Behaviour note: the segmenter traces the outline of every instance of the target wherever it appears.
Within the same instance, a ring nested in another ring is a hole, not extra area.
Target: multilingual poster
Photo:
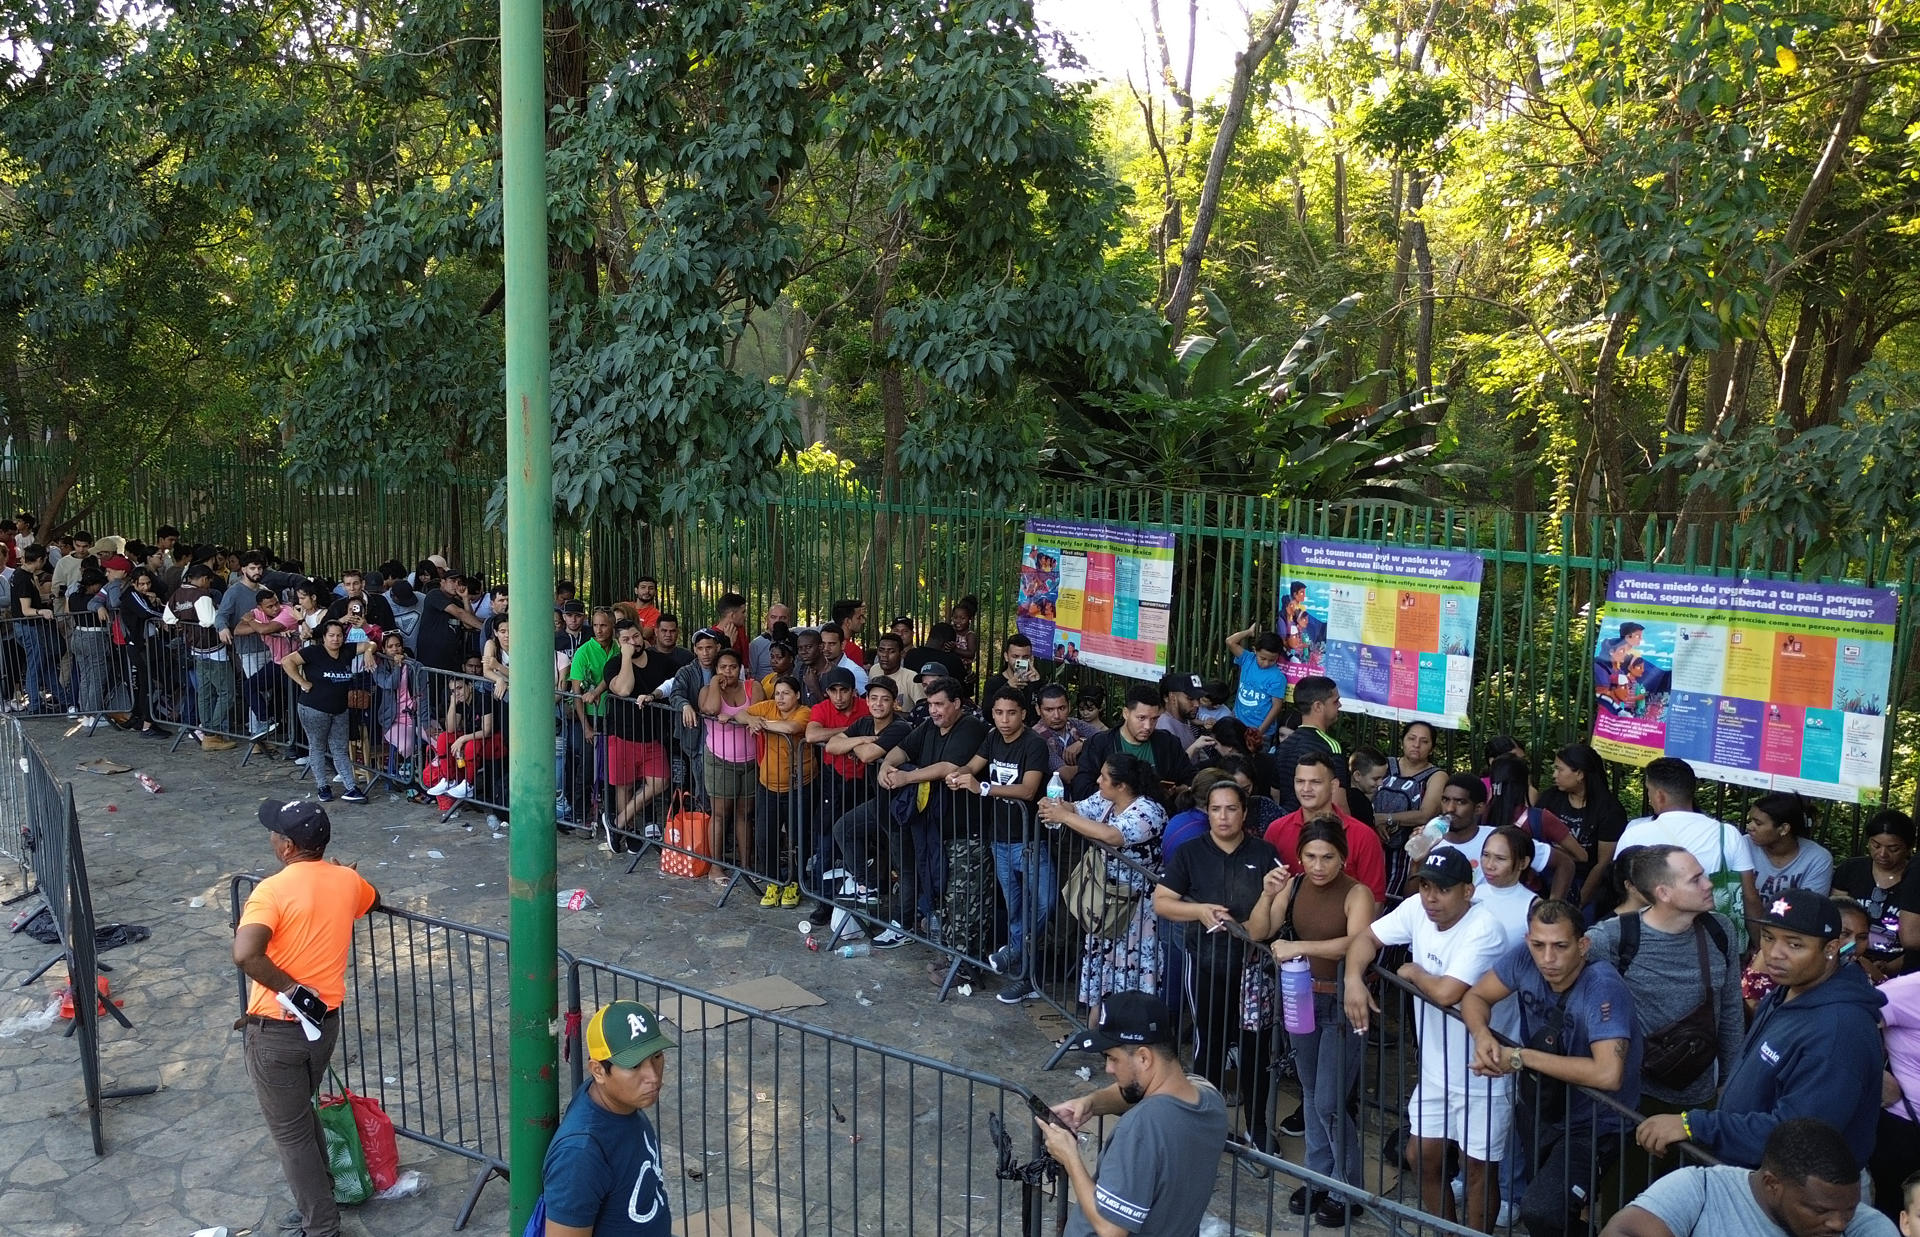
[[[1593,745],[1607,759],[1641,766],[1662,755],[1686,759],[1701,776],[1728,783],[1856,802],[1878,802],[1881,792],[1897,606],[1895,590],[1794,582],[1618,572],[1610,579],[1591,667],[1597,705]]]
[[[1035,519],[1027,521],[1015,626],[1033,642],[1037,656],[1136,678],[1156,679],[1166,672],[1176,534],[1113,524]]]
[[[1345,710],[1403,721],[1419,720],[1450,728],[1466,728],[1483,563],[1472,553],[1288,539],[1282,539],[1278,631],[1285,645],[1284,664],[1289,684],[1314,675],[1330,677],[1339,685]]]

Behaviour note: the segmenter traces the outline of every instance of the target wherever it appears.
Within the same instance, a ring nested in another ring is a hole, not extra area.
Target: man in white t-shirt
[[[1470,1073],[1471,1045],[1462,1023],[1445,1015],[1492,966],[1509,947],[1503,929],[1487,908],[1473,904],[1474,873],[1463,853],[1443,844],[1427,854],[1413,875],[1419,890],[1357,937],[1347,953],[1344,1005],[1351,1026],[1363,1034],[1375,1009],[1366,982],[1367,971],[1382,946],[1408,945],[1412,960],[1400,967],[1397,975],[1419,991],[1420,1080],[1408,1100],[1411,1166],[1419,1177],[1423,1210],[1457,1220],[1446,1170],[1447,1143],[1459,1145],[1465,1160],[1467,1226],[1488,1232],[1492,1167],[1505,1151],[1511,1119],[1510,1078],[1476,1078]]]
[[[1747,915],[1742,903],[1740,878],[1726,880],[1723,874],[1752,872],[1754,867],[1747,837],[1741,830],[1693,809],[1698,779],[1690,765],[1678,758],[1664,757],[1653,760],[1644,770],[1647,803],[1654,814],[1629,822],[1615,846],[1616,855],[1631,848],[1657,844],[1678,845],[1693,855],[1712,880],[1715,891],[1715,909],[1737,926],[1744,925]]]

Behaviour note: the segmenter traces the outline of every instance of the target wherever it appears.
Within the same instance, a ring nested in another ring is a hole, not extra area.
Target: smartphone
[[[1061,1128],[1068,1128],[1063,1120],[1053,1111],[1051,1107],[1038,1097],[1030,1092],[1026,1092],[1022,1094],[1033,1116],[1045,1123],[1057,1126]]]
[[[1019,671],[1024,672],[1031,670],[1032,666],[1032,658],[1018,658],[1013,661],[1014,668]]]

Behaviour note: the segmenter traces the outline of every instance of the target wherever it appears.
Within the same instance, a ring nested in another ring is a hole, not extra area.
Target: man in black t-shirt
[[[616,852],[623,849],[622,836],[641,836],[646,807],[667,790],[671,770],[666,743],[670,712],[651,703],[657,689],[671,678],[674,670],[671,660],[647,647],[641,628],[627,619],[616,625],[617,655],[608,659],[602,674],[606,686],[608,746],[607,767],[609,785],[614,788],[615,810],[608,823],[611,843]],[[644,825],[644,837],[659,838],[661,826],[652,822]],[[639,794],[634,793],[635,782],[643,783]]]
[[[1045,741],[1026,725],[1027,693],[1013,686],[1001,686],[990,700],[993,729],[966,768],[947,777],[946,785],[958,795],[972,794],[981,797],[973,811],[984,813],[994,859],[995,872],[1007,909],[1008,943],[987,956],[990,969],[1014,977],[996,999],[1014,1005],[1039,995],[1032,983],[1025,945],[1038,939],[1057,891],[1049,846],[1036,841],[1032,827],[1032,808],[1040,794],[1051,764]]]
[[[842,778],[840,794],[846,807],[832,824],[832,835],[839,868],[849,873],[864,891],[855,893],[863,901],[876,894],[886,866],[877,862],[877,842],[883,831],[893,837],[887,799],[879,797],[877,774],[880,761],[910,733],[911,725],[897,709],[897,694],[893,680],[878,676],[869,680],[865,699],[868,713],[855,719],[845,730],[828,738],[823,747],[824,763]],[[890,930],[874,941],[885,948],[906,942],[905,934]]]
[[[1294,766],[1309,753],[1329,756],[1333,762],[1336,780],[1334,807],[1341,813],[1350,816],[1348,790],[1350,775],[1343,747],[1331,732],[1340,715],[1341,701],[1338,686],[1332,679],[1322,676],[1310,676],[1300,680],[1294,687],[1294,703],[1301,715],[1301,725],[1277,745],[1265,759],[1264,774],[1274,800],[1286,814],[1298,810],[1299,804],[1293,790]]]
[[[986,738],[986,726],[963,710],[964,687],[952,678],[942,678],[927,684],[928,720],[917,726],[885,757],[877,778],[883,791],[895,792],[930,782],[925,807],[909,815],[907,835],[913,851],[916,910],[932,935],[938,935],[937,910],[947,890],[946,856],[941,835],[957,833],[960,824],[954,810],[953,791],[946,787],[946,777],[967,767]]]
[[[418,660],[429,668],[445,671],[457,671],[463,665],[471,644],[469,632],[479,630],[483,624],[471,609],[467,577],[450,576],[423,596],[416,638]]]

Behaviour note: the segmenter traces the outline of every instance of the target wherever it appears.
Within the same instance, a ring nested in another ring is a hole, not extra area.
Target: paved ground
[[[272,870],[272,855],[253,813],[262,796],[293,797],[311,790],[286,763],[257,760],[241,769],[236,753],[203,754],[189,743],[169,757],[165,745],[105,730],[88,738],[50,720],[28,723],[31,736],[75,787],[97,917],[151,927],[152,939],[107,953],[113,990],[135,1028],[102,1023],[105,1086],[162,1085],[160,1093],[106,1104],[106,1158],[91,1154],[75,1049],[58,1022],[38,1030],[58,982],[56,973],[23,988],[19,983],[49,952],[23,935],[0,941],[0,1235],[62,1237],[125,1233],[187,1234],[215,1225],[272,1234],[288,1199],[254,1105],[232,1020],[236,1012],[228,885],[236,872]],[[802,1013],[806,1020],[1033,1085],[1044,1094],[1068,1094],[1080,1085],[1070,1074],[1038,1072],[1063,1024],[1038,1007],[1002,1007],[982,991],[937,1005],[926,971],[931,952],[912,947],[867,959],[843,960],[806,952],[792,911],[762,911],[742,894],[715,910],[709,884],[662,877],[650,864],[628,877],[625,863],[580,840],[559,841],[560,885],[585,887],[600,906],[561,917],[560,945],[573,952],[704,989],[765,975],[784,975],[826,1000]],[[393,905],[504,931],[506,837],[491,835],[475,812],[471,831],[383,793],[367,806],[335,805],[335,857],[358,864]],[[413,1199],[377,1202],[348,1214],[347,1233],[447,1232],[474,1173],[470,1162],[401,1140],[402,1166],[422,1172],[425,1188]],[[155,775],[165,788],[158,796],[143,793],[130,774],[95,776],[73,770],[78,761],[104,755]],[[504,1232],[508,1191],[496,1182],[484,1191],[472,1231]],[[20,892],[12,870],[0,874],[0,898]]]

